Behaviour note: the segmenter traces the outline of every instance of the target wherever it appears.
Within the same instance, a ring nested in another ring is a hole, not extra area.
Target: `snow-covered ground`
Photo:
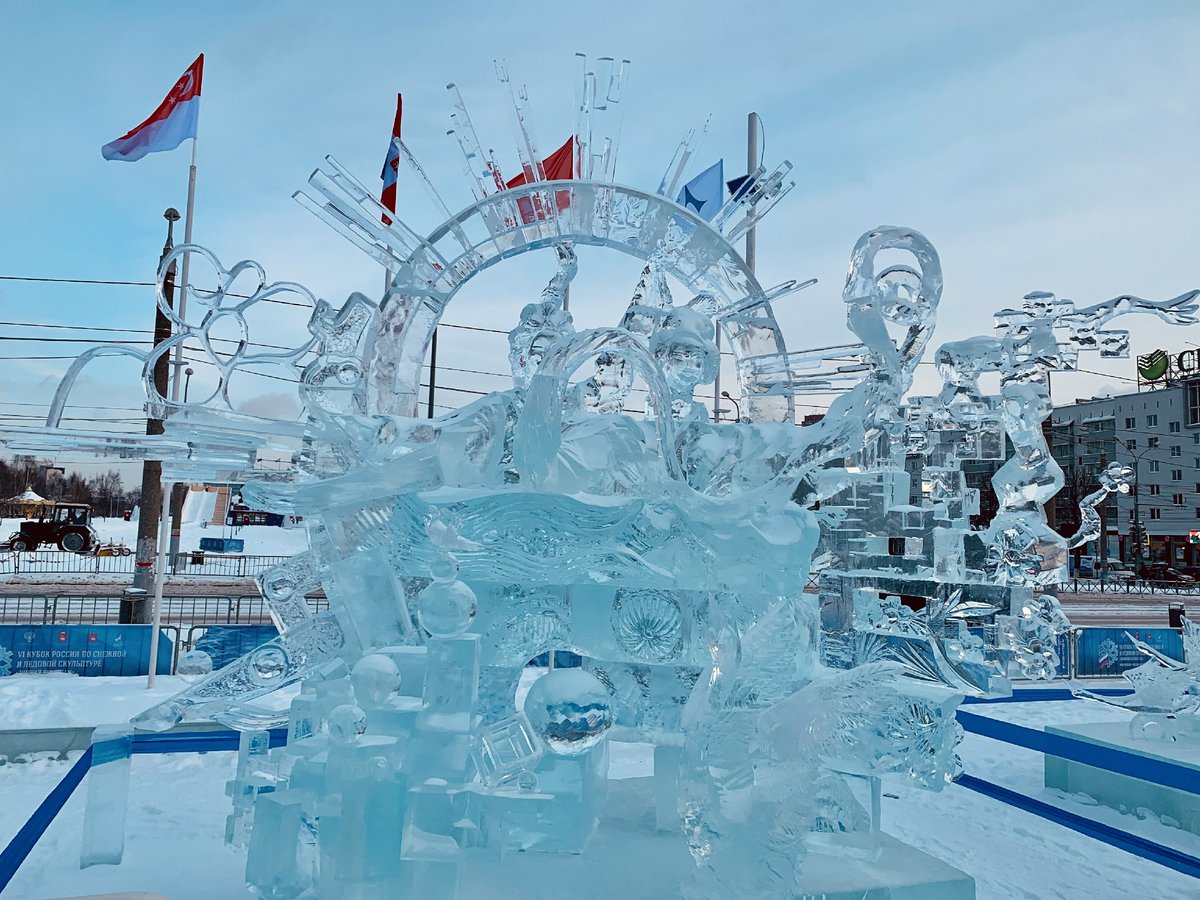
[[[135,756],[125,861],[121,866],[77,869],[86,786],[81,786],[27,860],[6,895],[30,900],[117,890],[161,892],[176,900],[250,897],[242,883],[244,857],[222,846],[227,802],[222,787],[235,768],[233,753]],[[885,783],[884,828],[891,834],[976,876],[980,900],[1019,898],[1194,898],[1200,896],[1200,882],[952,784],[939,795]],[[483,878],[467,871],[463,895],[471,900],[558,900],[566,882],[573,900],[679,898],[690,863],[677,834],[656,834],[645,824],[647,783],[629,780],[650,775],[653,757],[648,744],[613,745],[610,797],[605,824],[583,857],[518,859]],[[0,681],[0,728],[94,724],[128,717],[180,685],[176,679],[160,679],[161,690],[146,693],[144,679],[17,676]],[[1042,788],[1042,755],[969,734],[960,749],[968,772],[1199,856],[1200,837],[1147,818],[1123,814]],[[71,764],[69,760],[0,765],[0,847],[6,843]],[[1126,719],[1128,713],[1085,701],[969,705],[967,711],[1032,726]],[[529,882],[521,868],[535,864],[553,869],[555,876]]]
[[[200,539],[204,537],[231,537],[245,541],[245,555],[291,555],[307,549],[307,534],[304,528],[286,528],[270,526],[251,526],[232,528],[186,521],[181,526],[181,550],[186,552],[199,548]],[[116,541],[124,543],[131,548],[136,546],[138,522],[134,521],[127,522],[119,518],[94,518],[93,526],[102,541]]]
[[[146,677],[86,677],[65,673],[45,673],[34,675],[16,675],[0,678],[0,731],[22,729],[84,727],[127,721],[148,707],[180,691],[186,683],[177,676],[157,676],[155,688],[148,691]]]
[[[217,582],[231,578],[253,577],[270,564],[271,560],[245,559],[241,557],[283,557],[295,555],[308,549],[307,532],[302,528],[287,528],[264,526],[249,526],[236,529],[186,522],[181,528],[180,550],[185,554],[199,549],[201,538],[232,537],[244,541],[244,550],[239,554],[206,554],[203,565],[192,565],[190,556],[174,571],[168,566],[168,579],[176,584]],[[32,553],[15,554],[0,551],[0,583],[35,588],[64,588],[72,585],[130,583],[134,569],[132,556],[99,558],[61,552],[52,547]],[[131,549],[136,548],[137,522],[127,522],[120,518],[96,518],[93,525],[101,541],[122,544]]]

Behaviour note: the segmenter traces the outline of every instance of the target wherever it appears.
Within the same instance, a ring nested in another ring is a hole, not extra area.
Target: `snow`
[[[125,861],[120,867],[77,868],[85,789],[79,789],[18,873],[8,895],[32,900],[105,891],[159,891],[177,900],[250,897],[241,883],[245,857],[222,846],[227,801],[222,788],[234,771],[235,753],[135,756]],[[1007,898],[1193,898],[1200,895],[1197,881],[953,784],[937,795],[885,781],[883,825],[887,832],[976,876],[980,900]],[[584,856],[558,859],[519,854],[499,869],[466,872],[463,887],[468,900],[553,900],[568,883],[573,900],[680,898],[691,865],[677,833],[654,833],[648,808],[649,782],[635,781],[652,773],[652,749],[646,744],[612,744],[607,820]],[[179,686],[178,679],[160,678],[161,689],[147,693],[144,680],[44,675],[0,679],[0,728],[94,724],[126,718]],[[1148,818],[1126,815],[1042,788],[1042,755],[968,733],[960,751],[968,772],[1198,856],[1200,837]],[[70,765],[70,761],[40,760],[0,766],[0,845],[6,843]],[[967,711],[1029,726],[1124,720],[1130,714],[1100,704],[1077,700],[969,705]],[[539,672],[531,669],[520,690],[524,693]],[[537,865],[538,879],[528,882],[525,868]],[[603,859],[620,859],[619,866],[597,864]]]
[[[245,540],[245,555],[292,555],[308,550],[307,532],[302,528],[285,528],[270,526],[249,526],[237,528],[223,527],[185,519],[181,525],[181,550],[188,551],[199,548],[199,542],[202,537],[230,537]],[[127,522],[119,517],[102,517],[93,519],[93,526],[102,541],[119,541],[132,548],[136,546],[138,522],[134,521]]]
[[[180,548],[184,553],[199,549],[201,539],[207,537],[233,537],[244,541],[244,553],[231,555],[207,554],[205,566],[183,566],[173,575],[168,568],[167,581],[172,584],[228,584],[231,577],[256,575],[269,561],[242,561],[241,557],[286,557],[308,550],[307,532],[302,528],[286,528],[267,526],[231,528],[184,521],[181,527]],[[61,591],[78,585],[103,584],[129,584],[134,570],[132,557],[96,558],[48,550],[30,554],[9,554],[0,552],[0,584],[19,585],[23,588]],[[101,517],[92,521],[101,543],[115,542],[134,549],[137,543],[137,521]]]
[[[155,689],[147,690],[145,677],[84,677],[67,673],[47,673],[34,675],[16,675],[0,678],[0,730],[84,727],[127,721],[140,712],[182,690],[186,682],[175,676],[157,676]]]

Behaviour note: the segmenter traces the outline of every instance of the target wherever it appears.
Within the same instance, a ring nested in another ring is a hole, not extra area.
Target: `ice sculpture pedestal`
[[[1133,777],[1116,773],[1046,754],[1044,765],[1044,786],[1070,793],[1085,793],[1102,805],[1124,812],[1134,812],[1140,808],[1148,809],[1158,816],[1173,819],[1185,830],[1200,835],[1200,795],[1162,786]],[[1172,763],[1193,770],[1200,784],[1200,743],[1194,739],[1171,742],[1133,739],[1125,722],[1074,725],[1068,728],[1046,726],[1047,733],[1136,754],[1149,759]]]
[[[613,898],[719,896],[711,883],[697,895],[692,893],[698,870],[676,830],[659,830],[656,819],[652,778],[610,779],[604,814],[594,835],[581,853],[507,853],[499,860],[492,852],[471,850],[465,854],[460,896],[478,900],[505,900],[517,896],[549,896],[544,889],[529,890],[530,885],[570,884],[573,900],[609,900]],[[804,859],[803,892],[793,898],[816,897],[835,900],[975,900],[975,881],[968,875],[885,834],[881,836],[882,853],[876,859],[859,859],[843,855],[808,853]]]
[[[975,880],[969,875],[937,858],[923,852],[885,833],[880,835],[880,855],[875,859],[867,859],[841,854],[807,853],[803,863],[803,872],[797,897],[827,900],[973,900],[976,896]]]

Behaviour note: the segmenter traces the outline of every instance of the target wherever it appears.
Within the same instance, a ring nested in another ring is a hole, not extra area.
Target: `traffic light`
[[[1140,520],[1133,523],[1131,537],[1135,544],[1142,548],[1143,554],[1148,553],[1149,549],[1149,534],[1144,524]]]

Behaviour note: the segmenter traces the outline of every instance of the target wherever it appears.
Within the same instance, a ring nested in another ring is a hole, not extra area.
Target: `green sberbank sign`
[[[1192,348],[1172,355],[1161,349],[1157,349],[1147,354],[1138,356],[1136,361],[1138,375],[1141,381],[1152,383],[1167,380],[1187,378],[1200,375],[1200,350]]]

